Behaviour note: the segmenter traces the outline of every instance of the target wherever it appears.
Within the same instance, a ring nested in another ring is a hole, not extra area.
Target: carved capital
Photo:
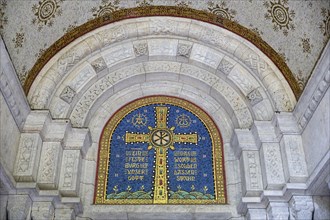
[[[305,219],[312,219],[314,209],[313,200],[311,196],[293,196],[289,202],[290,210],[290,219],[294,220]]]

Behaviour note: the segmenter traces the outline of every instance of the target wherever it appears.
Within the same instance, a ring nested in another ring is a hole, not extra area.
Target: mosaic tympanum
[[[165,96],[152,96],[136,100],[124,106],[112,116],[105,126],[100,140],[97,176],[97,182],[95,192],[95,204],[101,204],[226,204],[222,145],[220,133],[212,119],[200,108],[190,102],[178,98]]]

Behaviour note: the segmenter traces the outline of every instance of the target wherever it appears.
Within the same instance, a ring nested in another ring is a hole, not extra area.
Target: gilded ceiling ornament
[[[268,9],[266,14],[265,15],[266,20],[270,20],[271,19],[273,24],[273,28],[275,31],[282,30],[284,35],[287,36],[289,30],[295,30],[295,26],[292,19],[296,16],[294,10],[289,10],[289,7],[284,7],[288,5],[288,0],[282,0],[284,1],[278,0],[276,3],[276,0],[269,1],[271,2],[266,1],[264,2],[264,6]]]
[[[302,74],[304,73],[300,70],[299,70],[297,75],[297,79],[298,85],[299,86],[301,90],[303,90],[307,81],[307,77]]]
[[[32,23],[38,25],[38,30],[40,31],[43,27],[43,25],[46,25],[50,27],[52,26],[54,21],[53,20],[56,16],[60,16],[62,14],[62,10],[60,8],[60,3],[64,1],[65,0],[42,0],[37,4],[39,5],[35,4],[33,5],[32,10],[34,14],[37,17],[33,18]]]
[[[63,28],[63,32],[68,33],[78,26],[78,22],[76,21],[74,22],[67,27],[65,28]]]
[[[25,34],[21,32],[22,33],[16,33],[16,37],[13,38],[12,41],[15,45],[15,48],[23,47],[23,45],[25,38]]]
[[[25,64],[24,66],[23,66],[21,71],[18,71],[18,76],[21,83],[24,83],[27,77],[27,74],[28,72]]]
[[[38,60],[42,55],[43,55],[47,48],[47,44],[44,44],[44,47],[40,49],[39,48],[39,52],[35,54],[35,58],[36,56]]]
[[[210,7],[208,8],[210,12],[219,16],[226,19],[232,20],[236,14],[237,13],[236,10],[230,9],[228,8],[226,2],[223,1],[219,4],[221,5],[217,4],[216,3],[215,7],[213,2],[209,2],[208,4]]]
[[[152,5],[153,1],[154,0],[145,0],[141,1],[137,0],[136,3],[138,7],[143,7]]]
[[[305,38],[300,38],[301,42],[299,45],[301,48],[302,46],[303,52],[303,53],[307,55],[308,57],[308,54],[311,54],[311,49],[312,51],[313,46],[310,42],[310,38],[306,38],[306,35]]]
[[[279,55],[285,62],[289,62],[290,61],[289,57],[288,59],[285,53],[282,49],[283,48],[278,48],[277,52],[278,52]]]
[[[106,0],[102,0],[102,5],[99,6],[99,8],[95,7],[93,7],[91,11],[93,12],[93,17],[95,18],[107,15],[109,15],[115,11],[120,7],[118,6],[120,2],[119,0],[115,0],[113,3],[110,1]]]
[[[327,39],[330,38],[330,10],[328,10],[324,8],[321,9],[321,14],[323,18],[322,22],[319,27],[320,27],[320,28],[323,33],[323,35],[327,37]]]
[[[5,0],[1,0],[0,3],[0,32],[1,34],[1,30],[5,28],[4,27],[8,22],[8,18],[9,17],[5,16],[5,12],[4,11],[7,5],[7,2]]]
[[[248,25],[250,26],[250,30],[252,31],[260,37],[263,35],[263,32],[256,27],[255,28],[252,24]]]
[[[192,2],[190,1],[187,2],[183,1],[175,0],[175,2],[176,6],[181,7],[186,7],[187,8],[191,6],[192,4]]]

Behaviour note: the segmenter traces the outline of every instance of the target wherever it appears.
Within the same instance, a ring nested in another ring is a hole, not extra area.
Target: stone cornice
[[[10,111],[18,127],[18,128],[22,130],[25,120],[30,111],[30,108],[21,86],[17,77],[16,72],[13,66],[10,58],[4,43],[0,36],[0,58],[1,62],[0,69],[0,90],[4,97]]]
[[[329,41],[315,68],[303,94],[302,93],[302,97],[297,104],[296,109],[295,107],[294,113],[298,120],[299,125],[301,126],[302,130],[306,127],[313,114],[316,110],[319,104],[322,100],[330,85],[330,41]]]

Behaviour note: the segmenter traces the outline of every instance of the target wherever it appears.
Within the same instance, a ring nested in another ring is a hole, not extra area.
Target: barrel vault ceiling
[[[47,0],[0,0],[0,32],[4,40],[20,80],[23,85],[29,71],[46,49],[72,29],[100,16],[120,9],[151,5],[164,5],[182,7],[188,7],[213,13],[236,22],[243,26],[252,30],[271,46],[285,61],[293,73],[302,90],[303,89],[322,51],[330,36],[330,0],[218,0],[214,1],[208,0],[203,1],[171,0]]]

